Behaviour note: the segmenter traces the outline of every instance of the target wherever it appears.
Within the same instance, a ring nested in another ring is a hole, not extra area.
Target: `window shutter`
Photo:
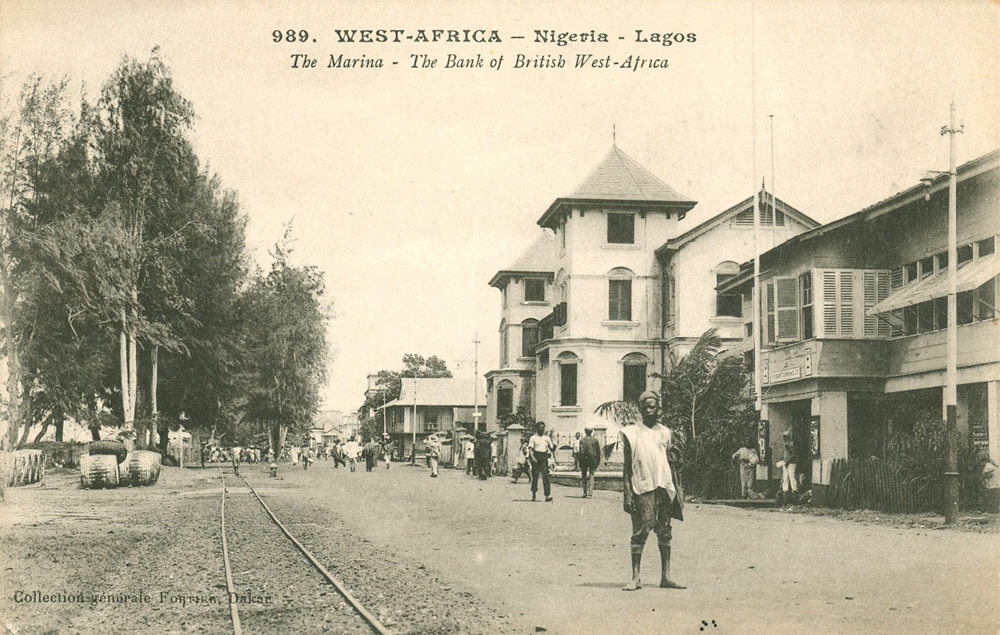
[[[877,302],[881,302],[887,298],[891,292],[890,288],[891,284],[890,279],[891,275],[889,271],[879,271],[877,274]],[[885,338],[890,336],[890,324],[883,320],[879,320],[878,325],[878,337]]]
[[[853,337],[855,328],[854,321],[854,290],[853,286],[854,278],[854,271],[845,270],[839,272],[839,292],[840,308],[839,306],[840,327],[839,332],[841,336]]]
[[[823,335],[829,337],[838,335],[837,324],[837,299],[836,276],[836,271],[822,271],[822,299]]]
[[[776,312],[776,339],[780,342],[789,342],[798,340],[798,315],[797,300],[798,296],[797,281],[796,277],[780,277],[775,280]]]
[[[766,317],[766,332],[767,342],[773,344],[776,340],[775,307],[776,307],[775,292],[775,287],[773,282],[769,281],[766,285],[765,289],[766,301],[765,313]]]
[[[877,272],[873,271],[863,271],[863,303],[864,307],[863,328],[863,334],[865,338],[874,338],[878,336],[878,325],[879,321],[877,317],[873,315],[868,315],[868,310],[877,304],[878,288],[878,279]]]

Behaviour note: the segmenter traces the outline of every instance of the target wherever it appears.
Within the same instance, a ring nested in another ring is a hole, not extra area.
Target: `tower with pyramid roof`
[[[614,424],[593,413],[598,404],[616,400],[634,400],[645,390],[659,390],[657,376],[669,369],[669,358],[683,356],[706,329],[715,328],[725,344],[743,341],[745,299],[716,292],[719,281],[739,273],[739,264],[752,257],[753,196],[691,227],[691,221],[680,224],[696,205],[615,146],[570,195],[553,200],[538,221],[545,234],[489,282],[503,294],[498,336],[500,366],[487,373],[487,427],[495,430],[504,415],[521,409],[547,424],[559,445],[572,443],[573,435],[591,425],[601,438],[614,439]],[[762,201],[765,249],[817,225],[812,219],[762,190],[757,195]]]

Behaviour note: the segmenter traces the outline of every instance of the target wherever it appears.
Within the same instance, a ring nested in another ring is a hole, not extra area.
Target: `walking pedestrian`
[[[593,429],[590,425],[585,428],[585,435],[579,442],[578,456],[577,460],[581,471],[581,478],[583,489],[583,496],[586,498],[592,498],[593,494],[595,473],[600,464],[601,456],[601,451],[600,442],[593,436]]]
[[[303,447],[301,452],[303,467],[304,470],[308,470],[313,461],[313,450],[308,447]]]
[[[344,447],[344,453],[347,464],[350,468],[350,472],[355,472],[359,453],[360,453],[360,446],[352,435]]]
[[[531,483],[530,453],[528,443],[528,437],[522,435],[519,451],[519,459],[513,471],[511,482],[516,484],[522,474],[526,476]]]
[[[426,441],[427,454],[431,471],[430,477],[434,478],[438,478],[438,463],[441,447],[440,442],[436,434],[431,434]]]
[[[624,448],[624,494],[623,509],[631,515],[632,533],[630,543],[632,579],[622,590],[630,591],[641,589],[640,568],[643,549],[651,529],[656,533],[661,559],[660,588],[685,589],[670,578],[671,542],[672,535],[671,518],[682,520],[683,495],[677,470],[671,464],[671,454],[679,460],[671,430],[659,422],[659,397],[655,392],[645,391],[639,401],[642,423],[625,426],[621,432]]]
[[[530,438],[528,443],[531,454],[531,485],[532,501],[537,500],[538,478],[542,477],[545,502],[552,502],[549,474],[549,461],[555,450],[555,444],[551,437],[545,434],[545,423],[539,420],[536,425],[536,433]]]
[[[370,472],[375,468],[379,454],[379,449],[378,445],[374,439],[370,439],[364,447],[363,454],[365,459],[366,471]]]
[[[731,459],[737,461],[740,469],[741,495],[742,499],[750,499],[755,497],[753,486],[755,479],[755,472],[756,466],[759,462],[759,457],[756,450],[745,446],[739,449],[732,455]]]

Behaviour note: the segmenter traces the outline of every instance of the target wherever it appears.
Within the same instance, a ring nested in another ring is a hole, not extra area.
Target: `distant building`
[[[474,429],[476,419],[485,415],[485,392],[481,384],[474,379],[446,378],[403,378],[400,396],[383,406],[386,412],[388,432],[395,445],[396,455],[401,458],[409,457],[413,447],[414,431],[416,438],[416,452],[423,453],[425,440],[429,434],[437,432],[448,432],[460,429],[470,431]],[[474,416],[477,411],[473,404],[478,400],[479,417]]]

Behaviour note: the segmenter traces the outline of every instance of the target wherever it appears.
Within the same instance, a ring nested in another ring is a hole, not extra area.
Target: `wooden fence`
[[[828,487],[814,499],[815,503],[826,507],[848,509],[866,509],[890,512],[919,512],[936,510],[940,499],[940,493],[933,485],[921,491],[905,481],[898,467],[884,459],[871,458],[867,459],[837,459],[832,462]]]

